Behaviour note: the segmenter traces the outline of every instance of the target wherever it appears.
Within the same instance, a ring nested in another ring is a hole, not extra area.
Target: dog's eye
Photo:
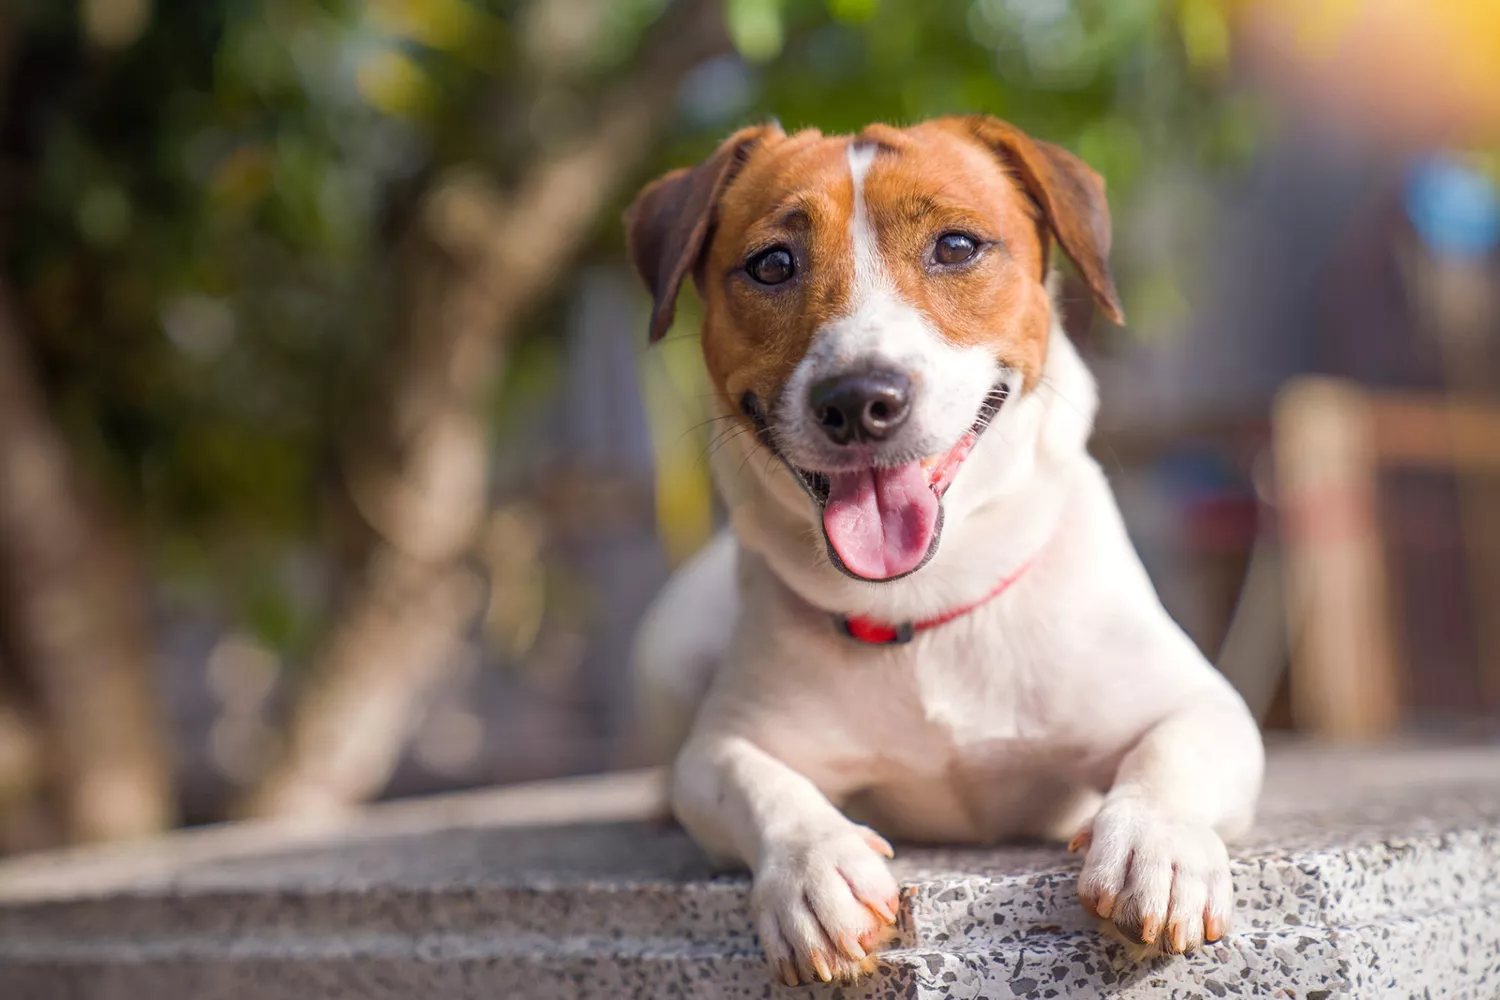
[[[746,270],[755,281],[766,285],[778,285],[790,279],[795,274],[795,264],[792,254],[786,248],[778,246],[761,252],[751,259],[746,266]]]
[[[942,235],[937,239],[934,251],[934,260],[940,264],[960,264],[972,258],[978,249],[977,241],[971,236],[956,232],[950,232]]]

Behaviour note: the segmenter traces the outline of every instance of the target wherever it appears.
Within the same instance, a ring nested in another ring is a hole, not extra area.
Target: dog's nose
[[[881,441],[898,429],[910,412],[910,379],[898,371],[874,370],[828,378],[813,385],[809,394],[809,402],[813,416],[826,435],[836,444],[845,445],[855,441]]]

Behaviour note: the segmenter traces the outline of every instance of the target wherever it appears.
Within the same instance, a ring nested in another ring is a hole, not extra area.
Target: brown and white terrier
[[[1094,383],[1063,331],[1049,286],[1052,243],[1069,256],[1106,314],[1123,319],[1108,263],[1110,224],[1102,180],[1077,157],[991,117],[955,117],[904,128],[872,125],[853,138],[764,126],[738,131],[701,165],[669,173],[643,190],[627,216],[631,258],[653,296],[652,339],[669,329],[680,284],[691,274],[705,303],[702,343],[718,416],[735,427],[711,462],[733,526],[672,579],[638,637],[635,669],[650,724],[676,747],[673,810],[705,850],[751,868],[756,926],[773,971],[788,984],[856,975],[897,918],[889,841],[987,844],[1007,837],[1056,837],[1086,851],[1078,888],[1084,907],[1135,942],[1178,953],[1223,935],[1233,904],[1225,841],[1250,825],[1264,765],[1260,733],[1242,701],[1166,614],[1128,539],[1103,472],[1085,450],[1097,401]]]

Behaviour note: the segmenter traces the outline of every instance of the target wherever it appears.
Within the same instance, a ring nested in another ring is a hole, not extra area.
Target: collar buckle
[[[834,621],[837,628],[847,638],[870,645],[903,645],[911,642],[917,631],[915,623],[908,621],[892,626],[870,620],[866,618],[844,614],[834,614]]]

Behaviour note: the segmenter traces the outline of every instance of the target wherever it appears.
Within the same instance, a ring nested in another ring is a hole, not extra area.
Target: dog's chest
[[[1067,812],[1088,788],[1079,779],[1078,756],[1064,746],[1037,739],[997,736],[979,738],[977,728],[965,721],[958,731],[941,722],[911,732],[910,745],[891,747],[891,752],[878,756],[870,782],[849,802],[849,809],[892,836],[907,840],[943,842],[992,842],[1009,836],[1050,834],[1057,814]]]
[[[1047,737],[1054,708],[1047,696],[1047,688],[1038,681],[1038,666],[978,622],[955,623],[913,645],[900,676],[894,678],[892,695],[907,707],[913,723],[960,761],[986,757],[995,744],[1023,744]]]
[[[1049,724],[1053,707],[1045,701],[1025,664],[1006,664],[1009,670],[987,660],[1003,653],[992,645],[977,649],[961,640],[923,644],[901,678],[884,692],[884,743],[874,758],[869,782],[850,805],[895,835],[920,840],[984,841],[1019,833],[1032,833],[1047,825],[1047,818],[1080,793],[1078,753]]]

